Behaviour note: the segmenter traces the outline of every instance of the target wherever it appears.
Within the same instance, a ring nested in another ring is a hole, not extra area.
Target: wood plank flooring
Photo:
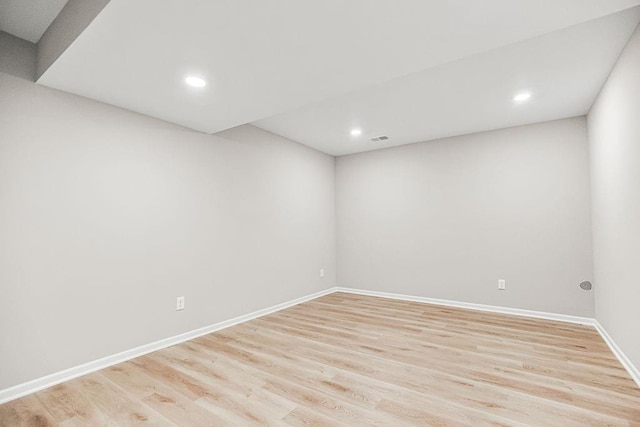
[[[252,425],[514,425],[565,426],[578,425],[640,425],[640,390],[592,327],[342,293],[333,294],[96,372],[0,406],[0,426],[176,425],[181,426]]]

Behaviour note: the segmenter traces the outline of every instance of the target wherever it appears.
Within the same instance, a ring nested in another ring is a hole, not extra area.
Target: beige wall
[[[0,389],[128,349],[335,286],[334,158],[248,125],[212,137],[0,73]],[[175,312],[176,296],[186,296],[186,310]],[[324,280],[319,278],[320,267],[327,271]]]
[[[338,285],[435,298],[593,317],[593,292],[580,290],[579,281],[592,279],[592,253],[590,232],[588,152],[585,117],[581,117],[409,145],[336,158],[337,187]],[[497,289],[497,279],[506,279],[507,288],[504,292]]]
[[[590,144],[594,255],[594,268],[596,299],[596,317],[617,344],[636,367],[640,369],[640,295],[640,26],[632,36],[588,116],[588,124]]]

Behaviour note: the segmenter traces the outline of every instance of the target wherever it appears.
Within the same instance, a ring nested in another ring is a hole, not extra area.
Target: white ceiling
[[[609,16],[405,76],[255,122],[257,126],[334,155],[341,155],[445,137],[587,114],[622,49],[640,20],[640,6]],[[533,96],[526,102],[513,102],[513,96],[520,91],[529,91]],[[383,142],[371,142],[370,138],[385,134],[389,139]],[[355,137],[350,135],[351,128],[359,128],[364,133]]]
[[[310,2],[295,0],[224,0],[215,1],[193,0],[112,0],[99,15],[38,81],[42,84],[102,101],[210,133],[257,120],[404,76],[600,17],[640,3],[640,0],[377,0],[327,0]],[[210,82],[202,91],[185,87],[182,80],[187,73],[200,74]],[[323,131],[318,121],[298,140],[313,146],[309,134]]]
[[[38,42],[41,37],[51,23],[58,15],[68,0],[0,0],[0,30],[34,43]]]

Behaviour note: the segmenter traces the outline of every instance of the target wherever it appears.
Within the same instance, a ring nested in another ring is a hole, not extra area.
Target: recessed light
[[[514,101],[520,102],[528,100],[531,96],[531,93],[527,92],[523,92],[515,95],[513,99],[514,99]]]
[[[205,80],[199,77],[195,76],[188,76],[185,78],[185,82],[189,85],[193,87],[200,88],[205,87],[207,83],[206,82]]]
[[[351,135],[354,136],[358,136],[362,134],[362,130],[360,129],[352,129],[350,132]]]

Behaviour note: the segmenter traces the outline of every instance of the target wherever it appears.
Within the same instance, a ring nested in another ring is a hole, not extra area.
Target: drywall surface
[[[76,39],[102,10],[108,4],[110,0],[69,0],[60,13],[54,20],[45,32],[38,43],[37,68],[37,78],[40,78],[44,73]]]
[[[592,277],[592,260],[587,133],[585,117],[581,117],[420,143],[336,158],[338,284],[342,286],[451,300],[592,317],[594,312],[593,292],[580,290],[579,283]],[[506,279],[506,290],[498,290],[498,279]]]
[[[596,294],[596,317],[616,343],[636,367],[640,370],[640,334],[637,329],[640,324],[640,27],[635,32],[620,57],[588,116],[588,127],[590,144],[595,288]]]
[[[37,49],[36,45],[28,41],[19,38],[5,32],[0,31],[0,72],[10,74],[27,80],[34,81],[36,72],[36,55]]]
[[[0,389],[171,336],[335,286],[334,158],[249,125],[213,137],[0,73]],[[185,311],[175,311],[177,296],[185,296]],[[325,268],[325,278],[319,278],[319,268]]]

